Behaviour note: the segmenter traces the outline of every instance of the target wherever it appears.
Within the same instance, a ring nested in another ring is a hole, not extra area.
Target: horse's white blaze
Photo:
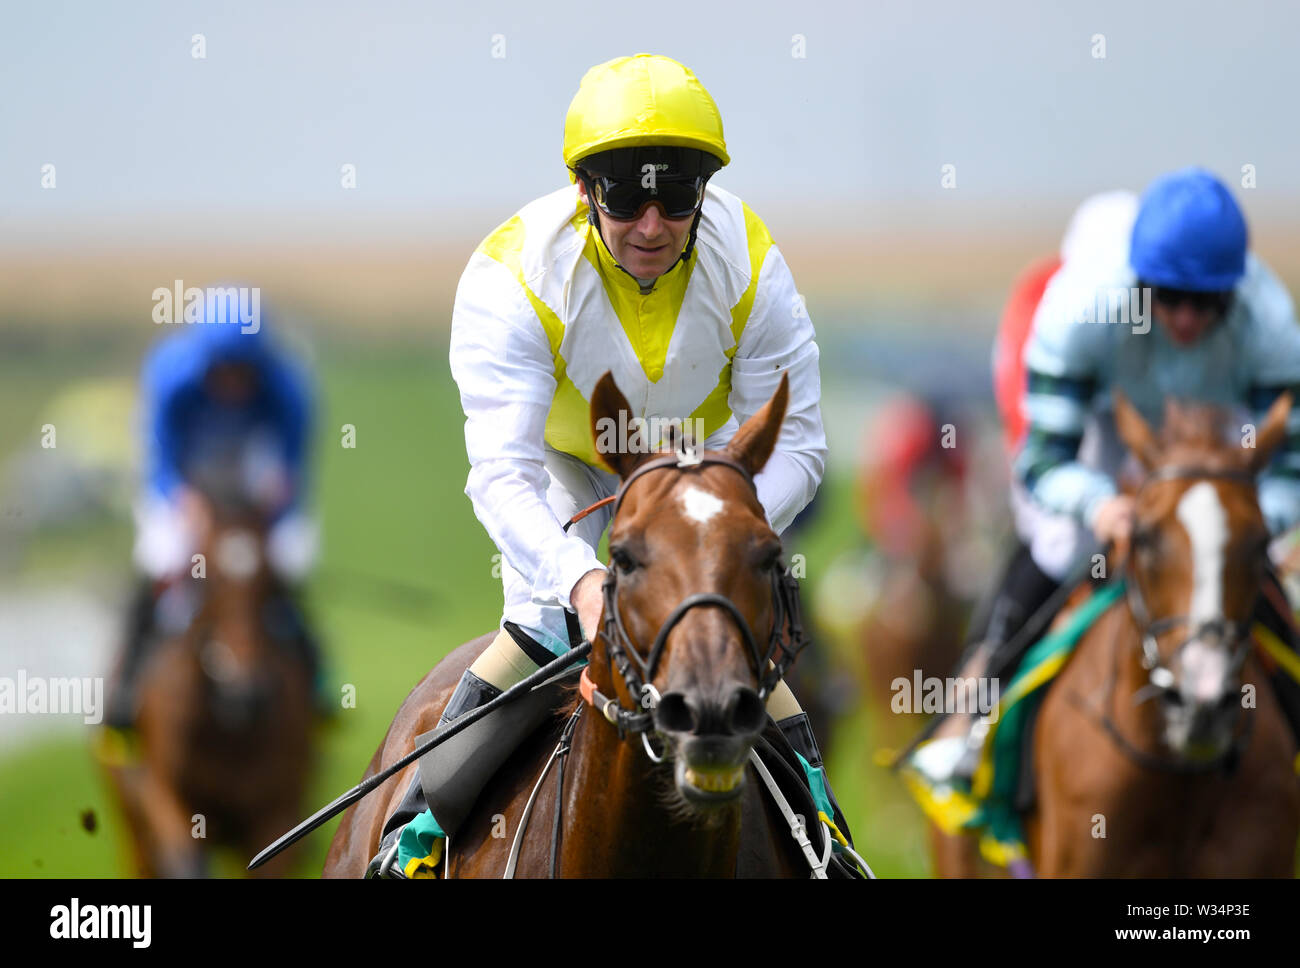
[[[1224,549],[1228,535],[1226,514],[1219,500],[1217,492],[1210,482],[1202,481],[1189,488],[1180,500],[1177,509],[1177,516],[1187,533],[1191,543],[1193,564],[1193,591],[1189,617],[1194,624],[1221,617],[1223,605],[1223,571]]]
[[[251,531],[237,530],[226,533],[219,538],[216,550],[216,564],[224,576],[237,580],[247,580],[255,575],[260,563],[261,557],[258,539]]]
[[[1221,617],[1223,613],[1224,551],[1228,536],[1227,515],[1211,482],[1202,481],[1189,488],[1178,502],[1177,515],[1191,542],[1193,569],[1193,588],[1189,615],[1192,626]],[[1191,698],[1209,703],[1218,698],[1226,686],[1228,658],[1225,650],[1194,641],[1183,652],[1181,664],[1184,675],[1183,689]]]
[[[701,524],[705,524],[723,509],[723,501],[715,495],[693,486],[684,491],[681,496],[681,500],[687,515]]]

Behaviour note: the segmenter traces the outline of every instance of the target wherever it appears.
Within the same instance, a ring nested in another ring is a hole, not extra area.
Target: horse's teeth
[[[688,767],[685,772],[685,777],[691,785],[706,792],[729,792],[740,782],[743,776],[743,766],[726,772],[696,770]]]

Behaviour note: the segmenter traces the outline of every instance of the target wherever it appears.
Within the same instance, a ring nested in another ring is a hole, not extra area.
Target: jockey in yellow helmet
[[[619,482],[594,451],[587,404],[596,382],[608,369],[639,417],[686,420],[706,449],[718,449],[765,403],[788,373],[791,399],[776,450],[755,483],[770,524],[779,534],[814,496],[823,475],[826,446],[820,415],[819,347],[789,270],[761,220],[737,197],[709,183],[712,175],[729,162],[719,110],[693,72],[668,57],[642,54],[608,61],[587,71],[565,117],[563,155],[571,185],[529,203],[479,244],[460,280],[453,313],[450,364],[462,396],[470,470],[466,490],[477,515],[500,550],[505,602],[499,635],[466,672],[442,716],[446,722],[490,700],[596,631],[605,567],[594,551],[612,515],[607,506],[562,531],[572,514],[615,492]],[[434,875],[445,835],[460,825],[483,784],[515,746],[540,723],[506,707],[488,716],[487,738],[455,764],[436,747],[394,815],[388,818],[374,870],[412,877]],[[783,683],[768,701],[768,710],[805,762],[814,797],[843,825],[825,782],[822,762],[804,712]]]

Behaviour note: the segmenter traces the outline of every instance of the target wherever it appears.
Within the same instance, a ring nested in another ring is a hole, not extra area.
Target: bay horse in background
[[[140,761],[105,766],[130,830],[136,871],[140,876],[193,877],[210,874],[209,844],[235,848],[246,856],[279,834],[299,816],[312,765],[314,720],[313,687],[301,658],[281,640],[294,632],[292,621],[280,621],[276,603],[287,601],[266,560],[266,516],[226,501],[212,501],[208,533],[200,539],[205,576],[188,578],[171,591],[189,596],[194,612],[185,630],[156,644],[141,671],[136,729]],[[292,871],[296,855],[290,850],[260,869],[259,876],[283,875]]]
[[[1043,699],[1034,742],[1036,804],[1024,821],[1031,862],[1041,876],[1293,876],[1300,823],[1300,786],[1294,771],[1297,743],[1250,641],[1253,617],[1266,580],[1268,533],[1257,502],[1254,480],[1285,436],[1291,396],[1284,394],[1269,411],[1251,448],[1221,439],[1219,411],[1169,402],[1159,437],[1125,399],[1117,395],[1115,415],[1119,435],[1147,473],[1136,493],[1136,520],[1130,540],[1116,550],[1114,563],[1124,563],[1125,594],[1089,628]]]
[[[887,746],[904,741],[918,730],[926,715],[915,703],[897,703],[896,680],[903,679],[911,686],[918,671],[921,677],[946,677],[959,661],[975,588],[959,588],[955,580],[974,565],[970,555],[977,530],[971,505],[972,475],[962,449],[942,447],[943,427],[954,405],[935,395],[908,393],[886,403],[872,420],[866,435],[855,503],[863,533],[875,539],[866,593],[870,603],[856,633],[865,667],[866,693],[883,741]]]
[[[809,867],[776,807],[761,789],[748,756],[768,718],[760,694],[760,669],[749,645],[778,634],[781,541],[769,526],[751,482],[772,453],[786,408],[789,387],[784,379],[774,397],[740,428],[723,452],[703,452],[704,462],[690,467],[656,454],[604,454],[623,482],[610,531],[611,574],[606,586],[606,610],[586,671],[605,717],[578,697],[520,746],[484,788],[463,828],[451,832],[443,867],[449,877],[502,877],[527,802],[567,719],[573,726],[560,795],[549,779],[521,836],[516,873],[523,877],[809,876]],[[462,673],[493,638],[490,633],[459,647],[427,674],[404,701],[366,772],[369,777],[414,750],[416,737],[434,728]],[[347,810],[337,831],[323,873],[328,877],[362,877],[379,848],[381,832],[419,768],[416,760]],[[631,652],[660,696],[650,728],[663,742],[662,762],[653,762],[636,734],[623,732],[606,719],[617,703],[619,723],[645,709],[625,678]],[[590,401],[592,428],[633,412],[608,372],[596,385]],[[492,836],[497,816],[508,818],[510,837]],[[656,666],[650,650],[662,630],[668,631]],[[702,521],[697,509],[701,500],[715,511]],[[713,596],[709,607],[693,607],[700,594]],[[753,632],[747,645],[739,619]]]

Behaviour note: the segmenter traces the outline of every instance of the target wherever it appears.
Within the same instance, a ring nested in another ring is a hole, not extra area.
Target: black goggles
[[[1231,290],[1206,292],[1176,289],[1168,287],[1152,286],[1152,300],[1163,306],[1173,308],[1186,304],[1196,311],[1222,314],[1226,312],[1232,303],[1233,294]]]
[[[674,180],[656,180],[652,187],[643,187],[643,179],[620,179],[588,173],[587,178],[590,195],[595,204],[603,214],[615,220],[628,221],[638,218],[648,205],[656,203],[660,205],[666,218],[680,219],[695,215],[702,203],[707,179],[699,176]]]

